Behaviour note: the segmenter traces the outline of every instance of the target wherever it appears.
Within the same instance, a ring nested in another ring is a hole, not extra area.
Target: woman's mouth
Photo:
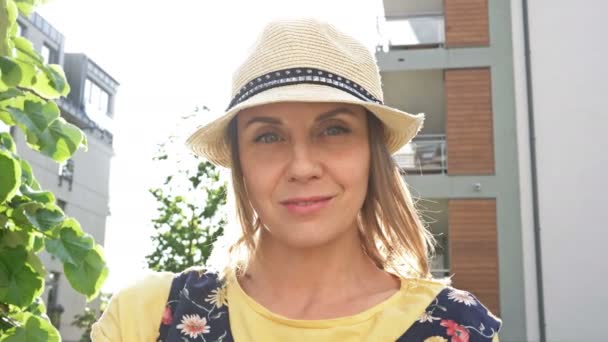
[[[314,213],[328,206],[334,196],[315,196],[311,197],[306,197],[292,198],[279,202],[284,206],[293,214],[309,214]]]

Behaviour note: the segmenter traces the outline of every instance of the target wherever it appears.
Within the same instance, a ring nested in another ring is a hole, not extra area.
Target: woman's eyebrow
[[[314,120],[317,122],[325,120],[336,116],[340,114],[345,114],[354,116],[356,114],[352,110],[346,107],[338,107],[340,108],[333,109],[327,112],[321,114]],[[248,119],[245,125],[245,128],[256,122],[263,123],[278,125],[282,125],[283,124],[281,120],[276,118],[263,116],[258,116]]]
[[[355,113],[350,109],[346,107],[340,107],[338,108],[337,108],[321,114],[314,120],[317,122],[322,121],[336,116],[340,114],[347,114],[355,117]]]
[[[245,128],[256,122],[272,124],[277,125],[282,125],[282,122],[278,119],[270,117],[257,116],[250,119],[246,122],[245,127]]]

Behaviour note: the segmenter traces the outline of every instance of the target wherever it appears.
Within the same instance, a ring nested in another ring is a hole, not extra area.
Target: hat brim
[[[394,153],[410,141],[422,127],[424,120],[424,114],[412,114],[381,104],[367,102],[341,90],[328,86],[313,84],[297,84],[272,88],[258,94],[228,110],[224,115],[208,124],[199,128],[187,139],[186,144],[196,154],[207,159],[217,165],[229,168],[231,163],[230,148],[226,136],[229,123],[241,110],[265,104],[281,102],[332,102],[360,105],[366,108],[383,122],[385,126],[385,142],[390,153]]]

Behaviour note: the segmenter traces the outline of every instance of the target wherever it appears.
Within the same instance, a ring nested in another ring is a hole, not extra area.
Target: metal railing
[[[443,278],[448,277],[452,274],[450,274],[450,269],[446,269],[431,269],[431,274],[436,278]]]
[[[407,174],[443,174],[447,173],[447,150],[445,134],[428,134],[417,136],[413,141],[408,144],[393,156],[402,173]]]
[[[387,50],[392,47],[403,48],[422,46],[442,46],[445,42],[444,15],[420,15],[418,16],[410,16],[388,17],[383,20],[379,20],[379,33],[383,40],[382,44],[385,50]]]

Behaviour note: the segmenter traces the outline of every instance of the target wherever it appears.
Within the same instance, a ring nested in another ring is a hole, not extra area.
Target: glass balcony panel
[[[447,173],[447,151],[445,135],[441,134],[428,134],[424,135],[420,135],[395,154],[394,158],[397,164],[404,173],[409,174],[435,174],[439,173],[443,174]]]
[[[391,18],[386,18],[384,25],[383,36],[390,47],[414,47],[420,45],[426,46],[431,45],[435,45],[439,46],[444,44],[445,40],[444,27],[444,17],[441,15],[436,15],[432,16],[399,17]]]

